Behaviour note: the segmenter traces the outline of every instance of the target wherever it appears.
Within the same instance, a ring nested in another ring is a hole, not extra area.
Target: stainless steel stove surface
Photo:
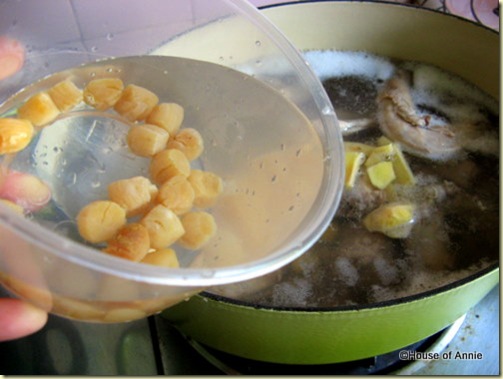
[[[434,336],[411,346],[389,354],[356,362],[316,366],[288,366],[249,361],[213,351],[185,338],[159,316],[130,323],[105,325],[79,322],[51,316],[45,328],[39,332],[19,340],[0,343],[0,374],[37,375],[221,375],[229,374],[260,375],[338,375],[390,374],[411,375],[500,375],[499,320],[500,287],[496,287],[476,306],[450,327]],[[400,358],[401,354],[407,355],[407,359]],[[415,357],[420,359],[408,360]]]

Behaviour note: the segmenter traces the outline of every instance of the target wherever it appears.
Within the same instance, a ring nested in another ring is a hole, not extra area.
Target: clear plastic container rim
[[[298,233],[304,237],[294,239],[271,255],[261,259],[247,263],[233,266],[213,268],[166,268],[137,263],[102,253],[97,250],[66,238],[13,212],[5,207],[0,208],[0,222],[5,227],[21,235],[28,242],[59,258],[95,271],[116,276],[134,281],[158,285],[189,287],[206,287],[237,282],[255,278],[277,270],[300,256],[316,242],[329,225],[336,212],[342,194],[344,175],[344,161],[342,139],[337,119],[331,103],[314,72],[310,69],[300,53],[274,25],[265,19],[255,7],[245,2],[230,0],[223,0],[263,30],[281,50],[296,70],[303,73],[302,77],[305,87],[309,88],[323,124],[323,135],[320,142],[324,145],[324,173],[319,192],[313,204],[319,204],[309,211],[303,223],[307,222]]]

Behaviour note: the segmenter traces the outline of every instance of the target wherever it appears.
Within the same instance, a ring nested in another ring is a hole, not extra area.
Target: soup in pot
[[[259,279],[214,289],[214,293],[266,306],[285,307],[325,307],[365,305],[396,299],[434,289],[466,277],[497,262],[499,257],[499,106],[497,101],[461,78],[436,67],[419,62],[399,61],[362,52],[310,51],[305,56],[321,80],[333,104],[343,132],[346,164],[345,188],[338,211],[331,224],[319,241],[303,256],[279,271]]]

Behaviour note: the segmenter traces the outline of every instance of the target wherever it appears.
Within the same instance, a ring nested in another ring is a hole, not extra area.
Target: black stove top
[[[72,321],[51,315],[45,328],[31,336],[8,342],[0,343],[0,374],[41,375],[198,375],[338,375],[394,374],[413,375],[499,375],[499,294],[499,287],[495,287],[478,305],[447,329],[427,339],[389,354],[358,361],[328,365],[308,366],[281,365],[250,361],[218,352],[188,340],[159,316],[124,324],[103,325]],[[410,359],[415,353],[419,360],[405,360],[399,355],[406,351]]]

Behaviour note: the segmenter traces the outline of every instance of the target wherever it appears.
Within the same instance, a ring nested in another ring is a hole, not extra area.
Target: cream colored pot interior
[[[476,85],[495,98],[499,98],[499,41],[497,34],[485,28],[464,22],[454,17],[447,17],[443,14],[429,10],[386,4],[359,3],[343,2],[337,5],[327,2],[311,6],[302,4],[265,9],[263,13],[301,50],[322,50],[327,49],[350,50],[361,50],[399,59],[415,60],[436,65],[446,70],[459,75]]]

